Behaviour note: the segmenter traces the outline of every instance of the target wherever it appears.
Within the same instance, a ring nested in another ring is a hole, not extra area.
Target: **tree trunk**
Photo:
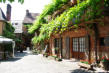
[[[96,64],[98,59],[97,56],[97,44],[99,33],[98,28],[96,23],[93,23],[94,36],[94,46],[95,52],[95,56]]]

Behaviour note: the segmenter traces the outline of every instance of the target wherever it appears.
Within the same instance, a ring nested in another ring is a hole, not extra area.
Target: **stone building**
[[[28,31],[29,27],[31,27],[36,19],[37,17],[38,15],[39,17],[39,13],[32,13],[28,11],[30,10],[26,10],[26,14],[23,21],[23,39],[26,47],[31,47],[31,39],[34,34],[29,34]]]

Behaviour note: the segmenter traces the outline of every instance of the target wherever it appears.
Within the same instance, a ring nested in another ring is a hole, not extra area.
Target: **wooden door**
[[[85,49],[86,51],[85,42],[85,37],[76,37],[74,38],[73,38],[72,42],[73,42],[72,46],[73,44],[72,48],[73,47],[72,53],[72,57],[78,59],[84,59],[85,57]]]
[[[58,56],[60,57],[61,56],[62,58],[62,38],[55,38],[54,41],[54,47],[59,49],[58,52]]]

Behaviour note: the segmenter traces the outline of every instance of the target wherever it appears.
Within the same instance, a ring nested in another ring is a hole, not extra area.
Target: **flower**
[[[109,58],[106,58],[106,56],[103,56],[101,59],[102,62],[109,62]]]
[[[103,55],[102,60],[107,58],[105,57],[107,56],[104,56]]]
[[[106,59],[109,61],[109,58]]]

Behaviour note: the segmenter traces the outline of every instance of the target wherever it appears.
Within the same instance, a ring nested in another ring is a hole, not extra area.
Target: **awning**
[[[15,41],[13,41],[13,39],[6,38],[2,36],[0,36],[0,44],[11,44],[12,43],[13,48],[12,46],[13,52],[13,59],[14,57],[14,51],[15,45]]]
[[[2,36],[0,36],[0,44],[9,44],[13,42],[13,40],[8,38],[6,38]]]

